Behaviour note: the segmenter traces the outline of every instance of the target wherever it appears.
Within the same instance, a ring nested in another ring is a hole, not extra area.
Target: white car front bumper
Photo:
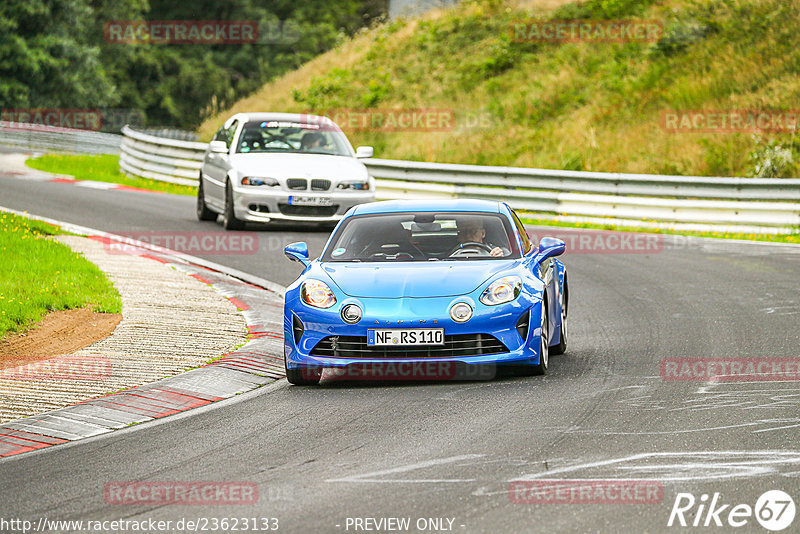
[[[334,222],[340,220],[345,213],[352,207],[359,204],[375,201],[375,191],[354,191],[330,192],[269,190],[254,187],[245,189],[235,189],[233,194],[234,210],[236,218],[243,221],[258,222],[268,222],[272,220],[315,222]],[[318,203],[298,203],[298,198],[305,199],[326,199]]]

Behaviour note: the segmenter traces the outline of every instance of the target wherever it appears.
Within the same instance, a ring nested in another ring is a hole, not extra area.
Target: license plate
[[[420,345],[442,345],[444,342],[444,328],[424,328],[422,329],[378,329],[368,330],[368,346],[397,346]]]
[[[289,196],[288,203],[290,205],[320,206],[328,206],[332,205],[332,199],[329,197],[298,196],[297,196]]]

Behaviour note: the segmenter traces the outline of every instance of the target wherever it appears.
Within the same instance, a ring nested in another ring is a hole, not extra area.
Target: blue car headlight
[[[491,283],[487,289],[483,293],[480,298],[481,302],[486,305],[493,306],[512,301],[518,297],[521,291],[522,282],[519,276],[507,276],[498,279]]]
[[[314,307],[326,309],[331,307],[336,303],[336,299],[333,293],[327,284],[321,281],[313,279],[307,279],[302,283],[301,290],[302,300],[307,304]]]

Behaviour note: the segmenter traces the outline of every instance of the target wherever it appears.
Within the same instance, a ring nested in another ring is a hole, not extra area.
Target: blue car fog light
[[[461,323],[468,321],[472,316],[473,311],[471,306],[464,302],[460,302],[453,305],[450,310],[450,317],[455,321]]]
[[[342,308],[341,313],[342,318],[346,323],[351,324],[356,324],[361,320],[362,316],[362,311],[360,307],[354,304],[348,304]]]

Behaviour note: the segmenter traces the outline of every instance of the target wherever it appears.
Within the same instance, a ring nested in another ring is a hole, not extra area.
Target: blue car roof
[[[497,201],[470,199],[447,199],[425,200],[413,199],[409,200],[395,200],[375,202],[357,205],[351,215],[359,215],[388,213],[444,211],[463,212],[474,212],[501,213],[501,203]]]

